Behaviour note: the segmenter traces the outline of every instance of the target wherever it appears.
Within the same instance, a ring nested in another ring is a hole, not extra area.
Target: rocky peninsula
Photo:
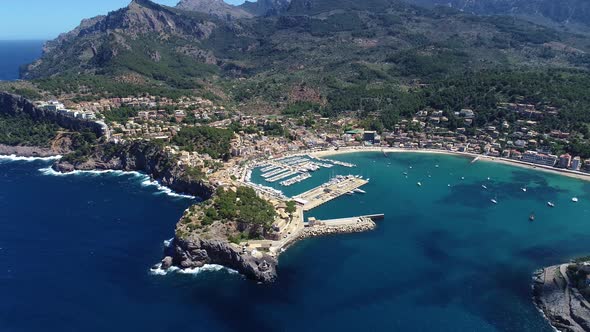
[[[552,326],[560,331],[569,332],[579,332],[590,331],[590,304],[584,294],[588,295],[588,285],[587,278],[590,271],[590,266],[584,263],[573,263],[552,266],[544,268],[535,272],[533,276],[533,298],[536,305],[543,313]]]

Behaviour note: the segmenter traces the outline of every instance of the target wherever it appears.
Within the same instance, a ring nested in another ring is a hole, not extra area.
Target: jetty
[[[328,226],[341,226],[352,225],[361,222],[365,222],[369,220],[373,221],[382,220],[384,219],[384,214],[375,214],[371,215],[368,215],[352,217],[323,220],[314,219],[316,218],[310,217],[307,222],[303,222],[305,227],[309,227],[317,225]]]
[[[303,193],[294,197],[294,200],[303,206],[303,211],[308,211],[334,199],[351,192],[368,183],[368,181],[359,177],[351,176],[338,176],[327,183]]]

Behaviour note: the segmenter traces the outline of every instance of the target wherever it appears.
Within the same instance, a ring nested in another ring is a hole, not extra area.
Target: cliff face
[[[533,298],[537,306],[544,314],[553,327],[560,331],[571,332],[579,332],[590,331],[590,305],[573,285],[567,273],[567,264],[553,266],[537,271],[533,276]]]
[[[60,160],[53,165],[55,170],[66,173],[78,170],[107,170],[140,171],[146,173],[159,182],[177,192],[184,193],[197,196],[203,199],[207,199],[213,194],[214,187],[206,181],[201,179],[194,179],[187,176],[182,168],[164,152],[160,146],[151,142],[141,141],[125,144],[106,144],[97,148],[87,160],[80,162],[74,162],[67,160]]]
[[[27,113],[34,119],[39,120],[43,119],[51,121],[64,128],[76,131],[79,131],[85,129],[90,129],[99,137],[106,135],[107,131],[106,127],[98,122],[74,118],[36,107],[32,102],[21,96],[15,95],[5,92],[0,92],[0,113],[15,115],[19,113]]]
[[[257,258],[248,253],[241,253],[236,245],[230,243],[225,239],[206,239],[200,236],[192,235],[185,239],[176,237],[173,242],[162,261],[162,268],[166,269],[172,266],[177,266],[183,268],[189,268],[202,267],[203,265],[212,263],[222,265],[235,270],[251,279],[265,283],[275,281],[277,274],[276,269],[277,263],[276,259],[266,254],[261,254]]]

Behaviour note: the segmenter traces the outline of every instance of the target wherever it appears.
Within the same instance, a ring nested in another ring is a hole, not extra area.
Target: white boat
[[[461,180],[464,180],[465,178],[466,177],[461,177]]]
[[[422,186],[421,182],[417,182],[418,187],[419,186]]]
[[[485,185],[482,185],[482,188],[487,190],[489,188]]]
[[[353,192],[358,193],[365,194],[366,192],[366,191],[356,188],[358,189],[354,189]]]
[[[547,205],[550,207],[555,207],[555,204],[552,202],[547,202]]]
[[[498,204],[497,200],[495,199],[491,199],[490,201],[494,204]]]
[[[448,187],[451,187],[450,183],[449,185],[448,183]]]
[[[527,192],[527,188],[523,188],[525,187],[521,188],[521,189],[523,192]]]
[[[439,165],[435,165],[435,168],[439,168]]]
[[[370,180],[370,178],[367,178],[366,181],[369,182]]]
[[[346,193],[348,194],[346,195],[351,195],[355,194],[351,191]]]
[[[487,180],[490,181],[492,179],[489,177],[487,177]]]
[[[572,200],[572,202],[578,202],[579,201],[577,197],[573,197]]]

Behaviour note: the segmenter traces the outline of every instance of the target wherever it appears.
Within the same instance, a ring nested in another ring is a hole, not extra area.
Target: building
[[[558,166],[560,168],[569,168],[571,164],[572,160],[572,156],[568,154],[564,154],[559,157],[559,161]]]
[[[376,132],[374,131],[364,131],[363,136],[363,141],[374,143],[375,141],[376,136]]]
[[[578,171],[581,169],[582,165],[582,161],[580,157],[578,156],[575,156],[571,162],[570,167],[573,170]]]
[[[558,160],[558,157],[554,155],[546,154],[539,153],[535,151],[526,151],[522,156],[522,161],[541,165],[549,166],[554,167]]]

